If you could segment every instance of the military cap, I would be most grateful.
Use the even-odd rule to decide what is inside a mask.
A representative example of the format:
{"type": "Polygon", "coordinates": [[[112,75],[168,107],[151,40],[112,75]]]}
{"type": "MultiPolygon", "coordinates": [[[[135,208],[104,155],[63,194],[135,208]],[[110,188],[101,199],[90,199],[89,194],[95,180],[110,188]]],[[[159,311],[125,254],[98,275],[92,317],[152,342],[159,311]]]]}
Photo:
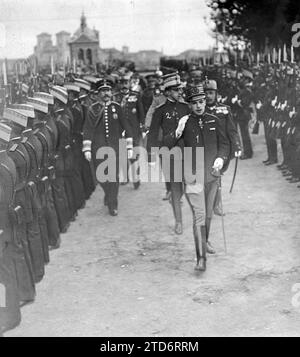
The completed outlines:
{"type": "Polygon", "coordinates": [[[113,84],[112,80],[108,77],[105,77],[101,79],[99,83],[98,88],[99,90],[104,89],[112,89],[113,84]]]}
{"type": "Polygon", "coordinates": [[[29,122],[28,118],[29,117],[24,114],[22,114],[22,113],[10,108],[5,108],[3,112],[3,118],[4,118],[13,122],[21,126],[26,128],[27,127],[29,122]]]}
{"type": "Polygon", "coordinates": [[[85,91],[89,91],[91,88],[91,86],[89,82],[85,80],[77,78],[76,78],[74,82],[74,84],[78,86],[78,87],[87,90],[85,91]]]}
{"type": "Polygon", "coordinates": [[[32,105],[26,104],[13,104],[9,107],[29,117],[30,118],[35,118],[34,107],[32,105]]]}
{"type": "Polygon", "coordinates": [[[45,92],[35,92],[33,96],[34,98],[38,98],[43,100],[46,101],[49,105],[53,105],[54,103],[54,99],[53,95],[45,92]]]}
{"type": "Polygon", "coordinates": [[[58,86],[51,86],[49,89],[50,94],[52,94],[56,99],[65,104],[67,104],[68,100],[68,95],[67,91],[64,87],[58,86]]]}
{"type": "Polygon", "coordinates": [[[38,98],[27,97],[27,104],[33,106],[35,110],[42,112],[47,114],[48,112],[48,103],[42,99],[38,98]]]}
{"type": "Polygon", "coordinates": [[[192,86],[187,87],[186,92],[186,98],[188,102],[192,101],[205,98],[205,94],[204,89],[202,84],[198,84],[200,85],[192,86]]]}
{"type": "Polygon", "coordinates": [[[79,93],[80,91],[79,85],[78,87],[76,84],[72,82],[67,82],[69,83],[65,83],[64,86],[68,91],[71,91],[79,93]]]}
{"type": "Polygon", "coordinates": [[[2,140],[6,142],[9,142],[11,138],[12,130],[13,129],[9,126],[3,123],[0,123],[0,140],[2,140]]]}
{"type": "Polygon", "coordinates": [[[217,91],[217,82],[214,80],[210,80],[206,79],[204,82],[204,90],[213,90],[217,91]]]}
{"type": "Polygon", "coordinates": [[[164,88],[165,89],[177,88],[183,85],[181,83],[180,77],[178,74],[178,72],[174,72],[174,73],[167,74],[163,76],[162,75],[164,88]]]}

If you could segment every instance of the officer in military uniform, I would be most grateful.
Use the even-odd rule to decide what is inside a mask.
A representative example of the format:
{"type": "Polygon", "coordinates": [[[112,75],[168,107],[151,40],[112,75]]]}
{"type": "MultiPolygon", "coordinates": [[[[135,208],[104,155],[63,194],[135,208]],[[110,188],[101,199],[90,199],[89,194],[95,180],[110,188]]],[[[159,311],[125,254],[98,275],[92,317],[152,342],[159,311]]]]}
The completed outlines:
{"type": "Polygon", "coordinates": [[[250,86],[251,82],[250,78],[246,77],[241,80],[239,84],[239,88],[237,89],[235,97],[232,98],[233,110],[234,118],[236,122],[240,127],[243,149],[243,153],[241,157],[242,160],[252,158],[253,152],[251,140],[249,130],[249,122],[251,119],[252,108],[250,106],[253,100],[253,95],[250,86]]]}
{"type": "Polygon", "coordinates": [[[85,156],[88,161],[92,160],[98,172],[98,165],[102,165],[106,158],[97,158],[97,151],[103,147],[112,148],[115,155],[115,174],[111,177],[96,177],[104,191],[104,204],[108,206],[110,215],[115,216],[118,214],[118,200],[119,178],[119,145],[122,138],[122,131],[125,130],[128,145],[127,147],[132,156],[133,135],[131,127],[125,117],[119,104],[111,100],[112,98],[112,83],[109,78],[105,78],[100,82],[99,89],[99,102],[95,102],[89,109],[87,118],[84,125],[83,134],[83,151],[85,156]]]}
{"type": "MultiPolygon", "coordinates": [[[[152,152],[152,148],[157,148],[165,145],[163,139],[160,143],[160,130],[162,134],[162,138],[169,134],[173,130],[177,127],[180,118],[189,113],[188,105],[179,101],[182,93],[182,88],[180,78],[177,73],[173,73],[164,76],[164,80],[165,94],[167,99],[165,103],[156,108],[149,130],[147,145],[147,150],[149,154],[149,162],[155,162],[156,154],[152,152]]],[[[182,225],[181,198],[183,194],[183,189],[182,182],[176,182],[176,176],[181,173],[176,172],[176,168],[182,167],[182,158],[175,158],[171,157],[171,161],[170,172],[164,172],[166,181],[170,181],[171,202],[175,221],[175,234],[182,234],[183,230],[182,225]]],[[[175,145],[181,150],[183,146],[183,143],[180,139],[175,145]]],[[[164,166],[162,170],[166,170],[164,166]]]]}
{"type": "MultiPolygon", "coordinates": [[[[223,131],[226,133],[230,143],[230,153],[229,158],[237,157],[241,157],[241,148],[239,136],[234,122],[232,116],[230,107],[217,101],[217,82],[214,80],[206,80],[204,83],[204,88],[206,96],[206,112],[214,115],[219,118],[220,122],[223,126],[223,131]]],[[[219,188],[217,192],[216,199],[214,207],[214,213],[218,215],[224,214],[220,207],[221,197],[221,192],[220,188],[221,182],[219,182],[219,188]]],[[[223,164],[222,173],[224,173],[228,167],[230,160],[223,164]]],[[[218,180],[221,181],[221,176],[218,180]]]]}
{"type": "MultiPolygon", "coordinates": [[[[137,148],[140,145],[142,136],[141,132],[144,126],[145,117],[144,113],[144,109],[142,103],[139,93],[132,90],[130,90],[130,76],[123,76],[120,80],[121,88],[120,92],[114,94],[114,100],[119,103],[122,109],[125,119],[131,127],[131,131],[133,134],[133,147],[137,148]]],[[[138,172],[139,170],[139,153],[135,152],[136,157],[129,160],[132,173],[133,183],[135,189],[138,189],[140,185],[140,181],[138,172]]]]}
{"type": "Polygon", "coordinates": [[[211,253],[215,253],[209,241],[209,235],[211,223],[212,213],[218,186],[218,178],[223,167],[229,158],[230,150],[230,144],[223,124],[217,116],[205,112],[206,98],[202,83],[195,86],[186,88],[186,96],[192,113],[181,118],[176,129],[165,137],[165,141],[169,147],[173,147],[177,140],[183,139],[184,147],[193,148],[190,154],[185,155],[184,176],[186,197],[191,207],[193,214],[193,227],[196,250],[197,262],[196,269],[203,271],[206,269],[206,252],[211,253]],[[197,149],[203,147],[203,151],[197,149]]]}

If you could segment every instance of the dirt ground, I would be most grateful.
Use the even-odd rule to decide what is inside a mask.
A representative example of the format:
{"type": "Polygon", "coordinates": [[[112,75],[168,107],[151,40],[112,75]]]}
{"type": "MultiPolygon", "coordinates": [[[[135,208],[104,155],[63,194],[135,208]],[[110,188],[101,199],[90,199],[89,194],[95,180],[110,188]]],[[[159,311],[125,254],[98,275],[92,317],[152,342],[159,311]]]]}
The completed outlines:
{"type": "Polygon", "coordinates": [[[232,177],[234,161],[223,180],[223,197],[228,253],[224,252],[221,217],[213,217],[211,239],[218,253],[208,258],[207,271],[201,274],[194,272],[194,248],[191,211],[185,199],[183,203],[184,225],[184,235],[178,236],[173,233],[173,220],[171,208],[168,202],[163,201],[164,184],[144,183],[138,191],[134,191],[132,185],[120,186],[119,217],[110,217],[103,205],[103,194],[101,188],[97,189],[67,233],[63,235],[61,248],[51,252],[51,261],[47,267],[45,277],[37,286],[37,297],[34,303],[22,308],[22,324],[14,330],[7,332],[5,336],[214,336],[300,336],[300,298],[295,290],[300,290],[300,190],[297,185],[288,183],[274,166],[265,167],[261,162],[266,158],[263,134],[252,137],[255,155],[253,159],[239,162],[238,174],[232,195],[228,193],[232,177]]]}

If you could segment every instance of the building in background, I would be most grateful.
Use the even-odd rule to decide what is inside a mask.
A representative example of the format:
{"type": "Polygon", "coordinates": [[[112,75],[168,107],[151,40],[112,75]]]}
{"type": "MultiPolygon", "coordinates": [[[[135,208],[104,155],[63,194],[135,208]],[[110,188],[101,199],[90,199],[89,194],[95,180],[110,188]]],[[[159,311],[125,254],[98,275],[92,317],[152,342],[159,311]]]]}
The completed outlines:
{"type": "Polygon", "coordinates": [[[69,41],[70,55],[71,63],[74,63],[74,61],[81,66],[91,66],[93,67],[100,61],[99,54],[100,45],[99,40],[99,32],[95,29],[90,29],[87,25],[86,18],[84,14],[82,14],[80,24],[80,26],[69,41]]]}

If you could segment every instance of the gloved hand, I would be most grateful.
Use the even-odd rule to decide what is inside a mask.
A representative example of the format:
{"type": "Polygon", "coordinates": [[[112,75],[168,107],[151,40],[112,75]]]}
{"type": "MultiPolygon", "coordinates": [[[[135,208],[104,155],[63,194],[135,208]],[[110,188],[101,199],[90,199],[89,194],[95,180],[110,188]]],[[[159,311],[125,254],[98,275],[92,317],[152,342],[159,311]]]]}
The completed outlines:
{"type": "Polygon", "coordinates": [[[127,157],[128,159],[132,159],[133,157],[133,149],[132,148],[128,148],[127,151],[127,157]]]}
{"type": "Polygon", "coordinates": [[[185,126],[186,123],[189,118],[189,115],[186,115],[182,117],[179,121],[175,134],[176,134],[176,138],[182,137],[181,136],[184,130],[185,126]]]}
{"type": "Polygon", "coordinates": [[[271,104],[274,108],[277,101],[277,96],[271,101],[271,104]]]}
{"type": "Polygon", "coordinates": [[[289,117],[291,118],[296,114],[295,107],[293,107],[293,110],[289,112],[289,117]]]}
{"type": "Polygon", "coordinates": [[[286,101],[282,104],[281,105],[281,110],[283,111],[285,109],[287,105],[287,101],[286,101]]]}
{"type": "Polygon", "coordinates": [[[231,100],[232,104],[235,104],[238,100],[238,96],[236,93],[235,98],[234,96],[231,100]]]}
{"type": "Polygon", "coordinates": [[[259,110],[262,106],[262,104],[260,100],[259,101],[256,105],[256,108],[259,110]]]}
{"type": "Polygon", "coordinates": [[[85,150],[84,155],[86,159],[86,160],[90,162],[91,160],[91,151],[86,151],[85,150]]]}
{"type": "Polygon", "coordinates": [[[216,158],[214,162],[213,169],[217,170],[221,170],[224,164],[224,160],[221,158],[216,158]]]}
{"type": "Polygon", "coordinates": [[[235,157],[240,157],[242,153],[242,152],[240,149],[239,151],[235,151],[235,157]]]}

